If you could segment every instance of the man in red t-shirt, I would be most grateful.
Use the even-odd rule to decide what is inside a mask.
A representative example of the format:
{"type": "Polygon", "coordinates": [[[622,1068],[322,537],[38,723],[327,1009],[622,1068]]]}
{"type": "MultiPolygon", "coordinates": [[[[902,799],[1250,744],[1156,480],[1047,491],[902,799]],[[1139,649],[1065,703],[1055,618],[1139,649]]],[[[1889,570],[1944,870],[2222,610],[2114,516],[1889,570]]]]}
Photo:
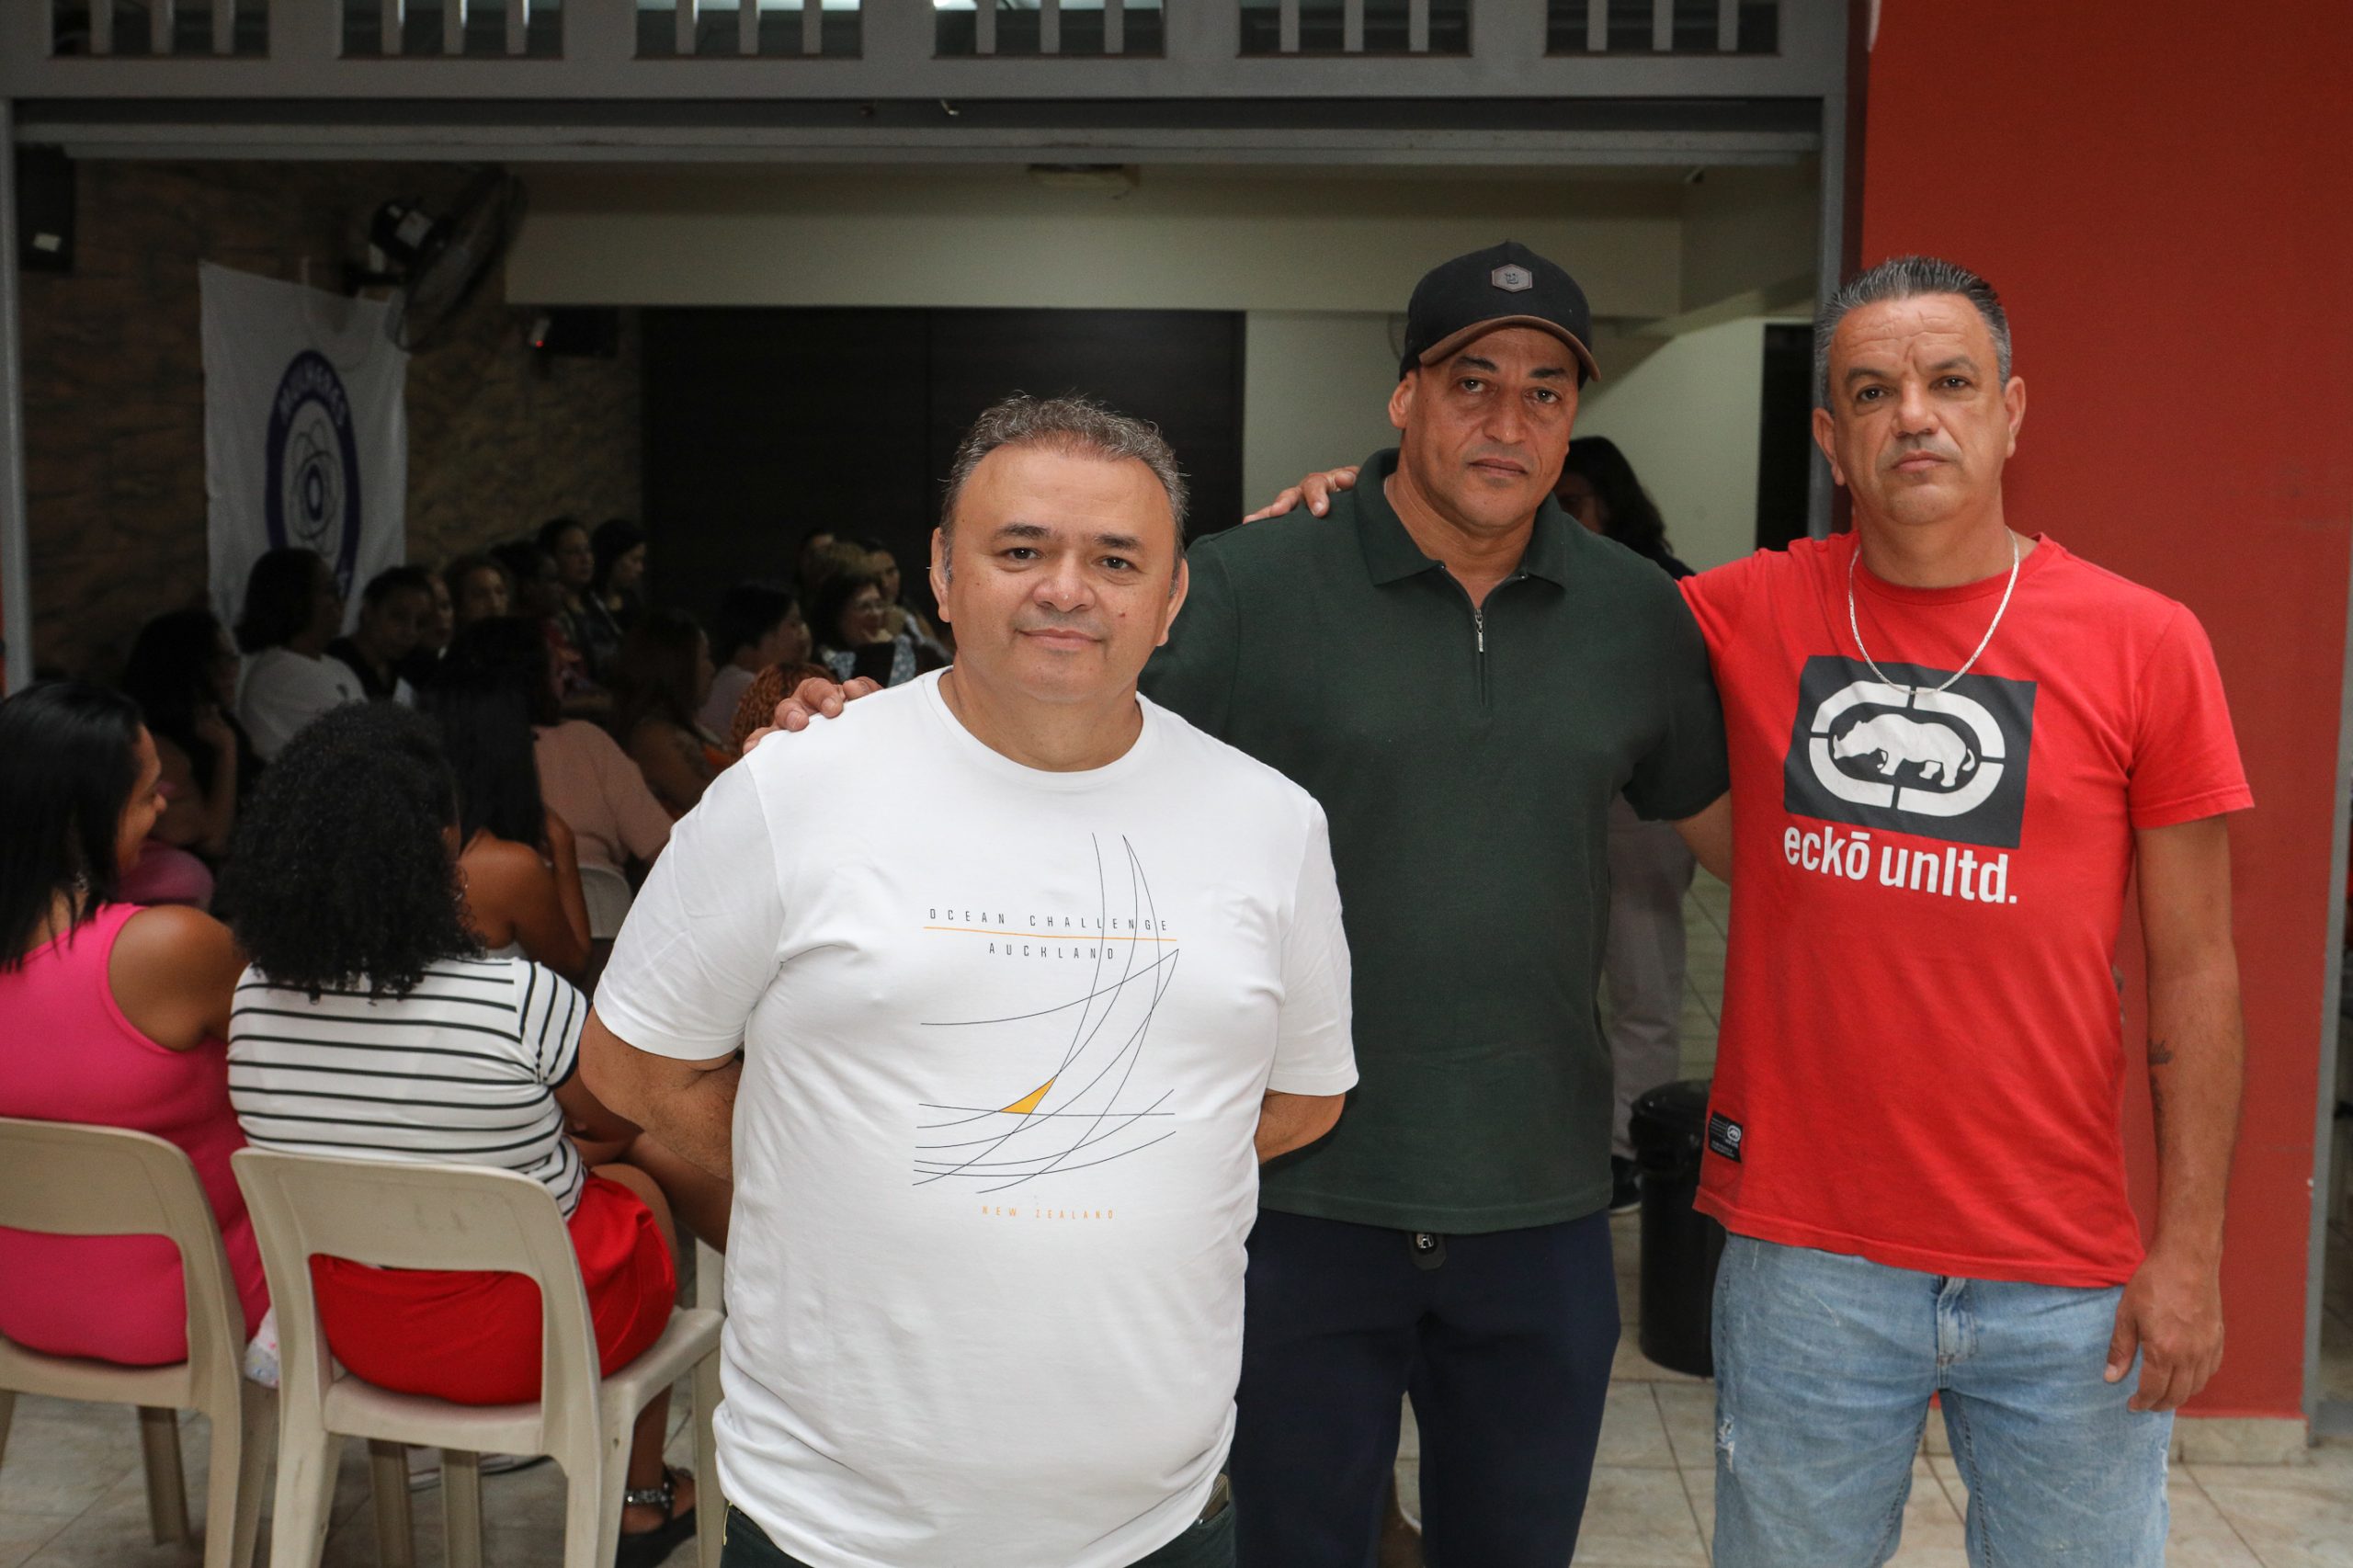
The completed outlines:
{"type": "Polygon", "coordinates": [[[1728,723],[1734,873],[1727,986],[1699,1204],[1732,1232],[1715,1299],[1719,1408],[1716,1562],[1730,1568],[1880,1563],[1893,1549],[1930,1393],[1940,1393],[1970,1501],[1970,1560],[2154,1566],[2163,1561],[2170,1413],[2206,1382],[2222,1353],[2219,1254],[2244,1056],[2223,814],[2251,805],[2211,647],[2189,610],[2006,523],[2000,478],[2026,411],[2002,306],[1984,280],[1951,264],[1910,256],[1881,265],[1839,290],[1818,322],[1816,438],[1853,500],[1855,532],[1755,556],[1683,585],[1708,642],[1728,723]],[[2127,1200],[2120,1123],[2126,1065],[2114,961],[2126,888],[2136,869],[2146,956],[2161,1202],[2146,1248],[2127,1200]]]}
{"type": "MultiPolygon", "coordinates": [[[[1915,256],[1882,263],[1840,290],[1818,318],[1816,438],[1853,500],[1855,532],[1757,554],[1681,585],[1707,641],[1727,722],[1732,803],[1694,818],[1703,859],[1735,869],[1724,1006],[1699,1202],[1732,1233],[1714,1298],[1719,1407],[1714,1559],[1720,1568],[1863,1568],[1893,1554],[1931,1395],[1939,1395],[1969,1497],[1970,1562],[2153,1568],[2163,1562],[2171,1412],[2205,1384],[2222,1356],[2219,1254],[2244,1056],[2223,814],[2251,806],[2211,646],[2188,609],[2006,524],[2000,480],[2026,412],[2003,306],[1984,280],[1953,264],[1915,256]],[[2120,1121],[2126,1065],[2115,958],[2127,884],[2138,874],[2161,1192],[2145,1246],[2126,1193],[2120,1121]]],[[[1274,510],[1353,483],[1342,469],[1309,477],[1274,510]]]]}

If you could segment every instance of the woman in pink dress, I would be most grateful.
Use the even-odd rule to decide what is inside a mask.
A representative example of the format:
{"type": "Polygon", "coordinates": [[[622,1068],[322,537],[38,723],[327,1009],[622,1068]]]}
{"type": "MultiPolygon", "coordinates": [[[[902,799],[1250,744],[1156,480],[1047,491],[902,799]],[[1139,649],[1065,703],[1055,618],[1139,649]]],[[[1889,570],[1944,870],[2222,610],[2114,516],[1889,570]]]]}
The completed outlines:
{"type": "MultiPolygon", "coordinates": [[[[46,683],[0,701],[0,820],[9,824],[0,850],[0,1116],[129,1128],[165,1138],[188,1153],[221,1224],[250,1335],[268,1308],[261,1262],[229,1156],[244,1143],[228,1094],[224,1040],[242,959],[225,926],[186,906],[142,908],[118,901],[118,887],[165,807],[156,747],[129,698],[78,683],[46,683]]],[[[186,1305],[177,1250],[162,1236],[66,1237],[0,1228],[0,1335],[31,1350],[135,1365],[165,1365],[186,1358],[186,1305]]]]}

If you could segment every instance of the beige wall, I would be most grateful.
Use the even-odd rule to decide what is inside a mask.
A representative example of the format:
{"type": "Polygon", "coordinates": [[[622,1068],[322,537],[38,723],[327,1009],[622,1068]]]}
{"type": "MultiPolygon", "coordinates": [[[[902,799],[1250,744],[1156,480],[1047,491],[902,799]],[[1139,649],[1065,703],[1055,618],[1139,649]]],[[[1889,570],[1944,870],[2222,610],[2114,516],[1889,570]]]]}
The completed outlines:
{"type": "Polygon", "coordinates": [[[1247,318],[1245,410],[1244,494],[1245,506],[1255,509],[1308,471],[1355,462],[1396,439],[1386,415],[1386,401],[1398,379],[1396,341],[1403,321],[1385,312],[1252,312],[1247,318]]]}
{"type": "Polygon", "coordinates": [[[1704,570],[1753,551],[1765,321],[1751,317],[1698,330],[1665,341],[1619,338],[1598,348],[1608,380],[1587,392],[1577,423],[1577,434],[1607,436],[1620,446],[1664,515],[1671,548],[1692,567],[1704,570]]]}
{"type": "Polygon", "coordinates": [[[1401,311],[1418,276],[1438,259],[1513,237],[1565,262],[1609,313],[1657,317],[1678,312],[1682,187],[1656,182],[1391,178],[1293,173],[1251,176],[1147,168],[1126,196],[1045,187],[1018,169],[976,168],[946,173],[831,170],[536,171],[528,177],[531,206],[507,271],[510,297],[533,302],[816,306],[1051,307],[1375,312],[1401,311]]]}

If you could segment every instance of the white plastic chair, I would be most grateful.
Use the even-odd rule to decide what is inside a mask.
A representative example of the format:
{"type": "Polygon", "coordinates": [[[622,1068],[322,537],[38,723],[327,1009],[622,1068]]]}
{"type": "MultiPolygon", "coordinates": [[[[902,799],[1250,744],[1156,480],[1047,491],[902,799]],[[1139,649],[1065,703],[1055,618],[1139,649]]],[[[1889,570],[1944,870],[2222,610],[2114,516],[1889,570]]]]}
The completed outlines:
{"type": "Polygon", "coordinates": [[[244,1313],[214,1213],[187,1153],[164,1139],[123,1129],[0,1118],[0,1226],[74,1235],[159,1234],[180,1251],[188,1314],[188,1359],[176,1365],[138,1368],[40,1354],[0,1337],[0,1459],[4,1455],[17,1393],[138,1406],[152,1528],[157,1544],[190,1540],[175,1412],[188,1407],[209,1415],[211,1427],[204,1568],[247,1568],[254,1557],[274,1402],[270,1391],[243,1379],[244,1313]]]}
{"type": "MultiPolygon", "coordinates": [[[[448,1568],[480,1568],[481,1540],[479,1456],[485,1451],[551,1455],[568,1478],[563,1568],[609,1568],[617,1549],[632,1426],[641,1410],[690,1368],[694,1374],[698,1541],[700,1568],[718,1568],[723,1510],[710,1421],[718,1399],[719,1312],[677,1310],[654,1345],[611,1378],[602,1379],[577,1258],[552,1196],[534,1178],[491,1169],[298,1155],[247,1148],[232,1158],[254,1220],[278,1317],[281,1356],[281,1428],[270,1568],[314,1568],[322,1551],[343,1439],[364,1437],[382,1458],[393,1444],[441,1448],[448,1568]],[[476,1407],[381,1390],[333,1364],[318,1323],[308,1260],[320,1254],[387,1267],[508,1271],[534,1278],[542,1302],[542,1399],[537,1403],[476,1407]]],[[[404,1476],[392,1487],[406,1506],[404,1476]]],[[[380,1515],[388,1487],[379,1482],[380,1515]]]]}
{"type": "Polygon", "coordinates": [[[619,870],[598,864],[585,864],[577,868],[588,916],[592,939],[608,940],[617,937],[633,901],[633,892],[626,877],[619,870]]]}

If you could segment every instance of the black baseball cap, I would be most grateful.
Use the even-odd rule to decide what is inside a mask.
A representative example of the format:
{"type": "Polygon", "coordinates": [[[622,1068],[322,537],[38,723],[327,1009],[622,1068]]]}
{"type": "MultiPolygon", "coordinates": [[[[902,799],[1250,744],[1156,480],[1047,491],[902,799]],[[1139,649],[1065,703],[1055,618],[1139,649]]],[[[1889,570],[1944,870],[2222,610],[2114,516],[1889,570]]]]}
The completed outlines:
{"type": "Polygon", "coordinates": [[[1563,268],[1517,243],[1507,241],[1496,246],[1458,256],[1428,271],[1416,285],[1410,301],[1400,375],[1447,358],[1476,336],[1505,326],[1528,326],[1558,336],[1574,353],[1580,367],[1580,381],[1600,379],[1598,366],[1587,344],[1592,333],[1589,306],[1582,289],[1563,268]]]}

